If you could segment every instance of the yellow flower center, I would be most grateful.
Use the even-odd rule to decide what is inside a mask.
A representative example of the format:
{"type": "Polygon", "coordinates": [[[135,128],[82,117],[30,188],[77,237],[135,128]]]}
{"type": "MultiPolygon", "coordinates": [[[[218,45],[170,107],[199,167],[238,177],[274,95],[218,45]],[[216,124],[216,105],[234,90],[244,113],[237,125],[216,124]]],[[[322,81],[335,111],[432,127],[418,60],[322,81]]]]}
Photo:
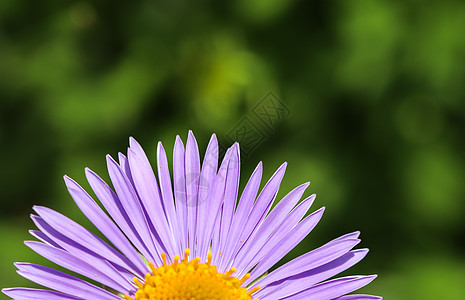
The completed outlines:
{"type": "Polygon", "coordinates": [[[200,258],[198,257],[190,261],[187,260],[191,250],[185,249],[184,259],[179,262],[180,257],[176,255],[172,264],[168,265],[164,252],[162,255],[163,261],[163,265],[159,267],[155,267],[152,263],[149,263],[152,273],[147,273],[143,284],[134,278],[135,283],[139,288],[135,295],[135,299],[125,294],[124,296],[126,300],[218,300],[252,300],[251,295],[261,287],[257,287],[248,291],[245,287],[241,286],[246,279],[250,277],[250,274],[246,274],[241,280],[231,275],[237,271],[234,267],[224,273],[218,273],[216,266],[211,266],[211,254],[209,254],[207,263],[199,263],[200,258]]]}

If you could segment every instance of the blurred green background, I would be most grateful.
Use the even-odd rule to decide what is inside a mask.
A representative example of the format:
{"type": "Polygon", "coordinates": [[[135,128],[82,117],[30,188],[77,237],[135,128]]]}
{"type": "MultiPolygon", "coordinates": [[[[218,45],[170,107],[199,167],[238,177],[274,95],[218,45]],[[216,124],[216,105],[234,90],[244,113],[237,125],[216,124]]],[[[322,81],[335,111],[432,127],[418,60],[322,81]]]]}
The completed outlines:
{"type": "Polygon", "coordinates": [[[32,261],[50,265],[22,244],[34,227],[29,218],[33,204],[49,206],[92,228],[75,206],[62,181],[62,175],[67,174],[88,189],[83,169],[86,165],[106,178],[105,153],[114,156],[128,147],[128,136],[133,136],[143,145],[153,162],[158,139],[171,153],[176,133],[185,141],[189,128],[195,132],[202,154],[213,131],[223,145],[228,146],[236,139],[243,139],[242,186],[257,163],[262,159],[267,179],[284,160],[290,163],[279,196],[309,179],[312,183],[307,194],[318,193],[313,210],[326,205],[327,210],[320,224],[286,259],[296,256],[350,231],[362,230],[362,247],[371,248],[371,254],[345,274],[380,274],[379,278],[362,291],[392,299],[442,299],[465,300],[465,155],[465,3],[461,1],[400,1],[352,0],[308,1],[286,0],[188,1],[52,1],[1,0],[0,5],[0,179],[1,201],[0,226],[0,286],[34,286],[16,274],[12,261],[32,261]]]}

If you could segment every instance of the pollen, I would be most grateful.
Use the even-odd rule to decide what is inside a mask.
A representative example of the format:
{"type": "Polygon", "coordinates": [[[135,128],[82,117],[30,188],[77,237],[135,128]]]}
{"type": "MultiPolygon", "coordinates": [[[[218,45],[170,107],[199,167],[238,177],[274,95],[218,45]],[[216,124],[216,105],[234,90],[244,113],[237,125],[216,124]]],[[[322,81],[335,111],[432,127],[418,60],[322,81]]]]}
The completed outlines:
{"type": "Polygon", "coordinates": [[[190,249],[185,249],[184,258],[180,261],[179,255],[175,255],[173,264],[168,264],[164,252],[162,255],[163,265],[158,267],[149,262],[151,273],[147,273],[142,284],[137,278],[133,278],[138,289],[133,298],[127,295],[123,295],[126,300],[215,300],[259,300],[252,297],[252,294],[261,288],[259,286],[248,291],[246,287],[242,286],[245,280],[251,276],[247,274],[240,279],[232,275],[237,271],[234,267],[223,273],[219,273],[216,266],[211,265],[212,254],[208,254],[208,259],[206,263],[200,263],[200,257],[189,260],[190,249]]]}

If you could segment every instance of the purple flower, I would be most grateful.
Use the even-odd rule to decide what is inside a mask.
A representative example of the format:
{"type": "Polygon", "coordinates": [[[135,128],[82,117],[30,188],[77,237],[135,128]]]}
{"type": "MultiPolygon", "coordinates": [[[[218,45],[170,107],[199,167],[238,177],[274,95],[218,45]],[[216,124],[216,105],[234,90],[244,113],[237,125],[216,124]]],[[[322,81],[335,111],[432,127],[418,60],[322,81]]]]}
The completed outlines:
{"type": "Polygon", "coordinates": [[[279,167],[259,193],[263,164],[258,164],[239,197],[239,179],[240,173],[239,146],[236,142],[226,153],[222,163],[218,167],[218,144],[215,134],[211,139],[202,163],[194,136],[190,131],[185,148],[178,135],[174,146],[172,179],[169,171],[166,153],[160,142],[157,149],[157,165],[158,181],[141,146],[131,137],[127,157],[120,153],[118,162],[107,155],[108,171],[114,190],[90,169],[86,169],[87,180],[102,206],[96,203],[88,193],[69,177],[64,177],[69,192],[82,212],[108,240],[111,245],[62,214],[45,207],[35,206],[36,215],[30,216],[39,230],[30,233],[40,241],[25,241],[26,245],[39,254],[58,265],[89,279],[87,281],[48,267],[29,263],[15,263],[20,275],[48,289],[13,288],[3,289],[3,293],[14,299],[137,299],[248,299],[273,300],[277,299],[360,300],[374,300],[383,298],[369,295],[347,295],[371,282],[377,276],[354,276],[330,279],[358,262],[368,253],[367,249],[352,250],[359,242],[359,232],[349,233],[299,257],[268,273],[269,269],[308,235],[322,217],[324,207],[304,217],[315,199],[315,194],[298,203],[309,184],[305,182],[290,192],[272,208],[286,168],[286,163],[279,167]]]}

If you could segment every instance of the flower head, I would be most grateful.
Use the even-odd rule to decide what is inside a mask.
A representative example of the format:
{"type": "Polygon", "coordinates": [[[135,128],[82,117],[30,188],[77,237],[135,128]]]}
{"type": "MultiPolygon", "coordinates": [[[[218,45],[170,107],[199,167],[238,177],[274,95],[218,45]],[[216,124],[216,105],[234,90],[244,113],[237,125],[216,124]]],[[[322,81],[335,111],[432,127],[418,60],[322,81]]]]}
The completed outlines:
{"type": "Polygon", "coordinates": [[[280,166],[259,193],[263,164],[258,164],[239,197],[240,151],[237,143],[227,150],[222,163],[218,167],[218,144],[215,134],[211,139],[202,162],[194,136],[190,131],[185,148],[178,135],[175,143],[173,157],[173,176],[170,175],[166,153],[160,142],[157,149],[156,177],[147,157],[139,144],[131,138],[127,155],[118,154],[119,163],[107,155],[108,170],[113,188],[90,169],[86,169],[87,179],[101,206],[76,182],[65,175],[65,183],[73,199],[83,213],[107,239],[109,243],[60,213],[45,207],[35,206],[31,218],[39,230],[30,233],[40,241],[25,241],[26,245],[39,254],[58,265],[87,278],[87,281],[48,267],[29,263],[15,263],[20,275],[49,289],[11,288],[1,290],[13,299],[125,299],[129,300],[184,299],[250,299],[271,300],[281,299],[356,300],[374,300],[382,297],[366,295],[346,295],[370,283],[376,276],[354,276],[330,279],[336,275],[357,263],[367,254],[367,249],[352,250],[360,241],[358,232],[349,233],[295,259],[268,273],[269,269],[308,235],[322,217],[324,207],[304,217],[315,199],[315,195],[300,200],[309,183],[302,184],[287,194],[271,210],[286,168],[286,163],[280,166]]]}

